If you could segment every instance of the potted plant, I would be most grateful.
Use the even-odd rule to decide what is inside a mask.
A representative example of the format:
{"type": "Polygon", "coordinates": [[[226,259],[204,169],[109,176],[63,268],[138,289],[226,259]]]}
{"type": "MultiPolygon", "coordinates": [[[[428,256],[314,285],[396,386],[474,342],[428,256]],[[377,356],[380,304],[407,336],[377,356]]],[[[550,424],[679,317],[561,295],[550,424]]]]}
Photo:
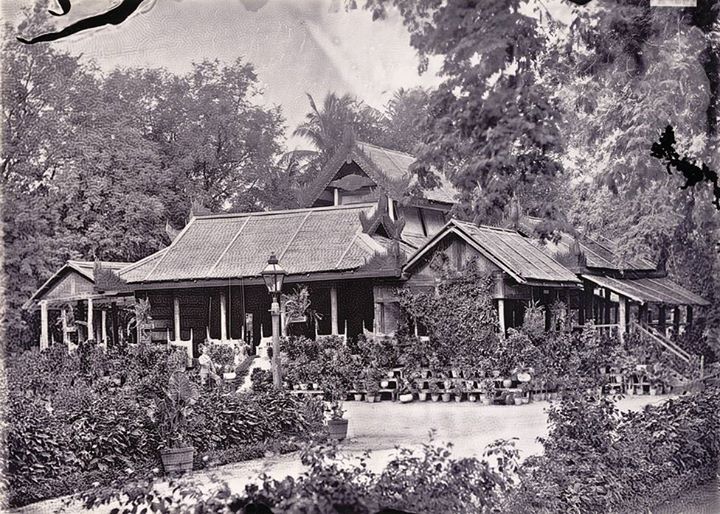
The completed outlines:
{"type": "Polygon", "coordinates": [[[429,389],[425,388],[422,388],[418,387],[418,397],[419,401],[427,401],[429,394],[429,389]]]}
{"type": "Polygon", "coordinates": [[[192,470],[194,448],[187,439],[186,432],[188,419],[192,414],[194,405],[200,396],[199,387],[184,373],[176,371],[171,376],[161,395],[156,399],[154,416],[163,445],[160,450],[162,463],[166,472],[184,472],[192,470]]]}
{"type": "Polygon", "coordinates": [[[342,402],[336,398],[332,398],[328,410],[330,416],[328,420],[328,432],[330,438],[339,441],[344,440],[347,436],[348,426],[349,420],[343,417],[345,412],[342,408],[342,402]]]}
{"type": "Polygon", "coordinates": [[[511,378],[507,378],[503,379],[503,387],[506,388],[511,388],[513,384],[513,382],[511,378]]]}
{"type": "Polygon", "coordinates": [[[400,388],[399,393],[398,399],[399,399],[401,403],[409,403],[413,401],[414,397],[414,387],[410,380],[404,379],[400,388]]]}
{"type": "Polygon", "coordinates": [[[356,374],[356,363],[346,345],[325,348],[320,354],[320,360],[319,367],[322,371],[319,387],[329,396],[328,414],[329,412],[328,427],[329,437],[339,441],[346,438],[348,427],[348,419],[343,417],[345,412],[342,407],[342,403],[347,397],[350,384],[350,378],[356,374]]]}
{"type": "Polygon", "coordinates": [[[465,384],[462,380],[458,380],[453,386],[452,391],[454,398],[456,402],[462,402],[463,395],[466,389],[465,384]]]}
{"type": "Polygon", "coordinates": [[[435,402],[439,401],[440,397],[440,389],[437,382],[433,381],[429,383],[429,388],[428,388],[431,400],[435,402]]]}
{"type": "Polygon", "coordinates": [[[366,393],[366,402],[373,403],[379,400],[379,389],[378,381],[381,374],[380,370],[376,366],[372,366],[367,370],[366,375],[365,387],[366,393]]]}
{"type": "Polygon", "coordinates": [[[285,314],[286,326],[295,323],[303,323],[307,322],[307,312],[311,304],[309,291],[307,286],[296,286],[292,293],[282,295],[282,303],[285,314]]]}
{"type": "Polygon", "coordinates": [[[224,379],[231,380],[235,378],[234,365],[235,354],[232,345],[213,343],[209,345],[208,354],[213,363],[222,374],[224,379]]]}
{"type": "Polygon", "coordinates": [[[493,402],[495,394],[495,380],[491,378],[487,378],[482,380],[479,385],[482,392],[481,398],[481,402],[485,405],[491,405],[493,402]]]}
{"type": "MultiPolygon", "coordinates": [[[[133,307],[133,316],[130,320],[127,327],[128,335],[132,329],[137,329],[138,343],[147,343],[151,342],[151,332],[154,326],[152,321],[151,312],[151,306],[148,299],[141,299],[136,301],[135,305],[133,307]]],[[[176,338],[179,338],[179,334],[176,334],[176,338]]]]}
{"type": "Polygon", "coordinates": [[[442,389],[441,394],[441,398],[443,402],[448,402],[451,400],[452,382],[448,380],[447,379],[444,383],[444,389],[442,389]]]}
{"type": "Polygon", "coordinates": [[[526,382],[522,382],[519,387],[522,393],[522,395],[521,399],[523,404],[528,404],[530,401],[530,387],[531,389],[530,383],[526,382]]]}

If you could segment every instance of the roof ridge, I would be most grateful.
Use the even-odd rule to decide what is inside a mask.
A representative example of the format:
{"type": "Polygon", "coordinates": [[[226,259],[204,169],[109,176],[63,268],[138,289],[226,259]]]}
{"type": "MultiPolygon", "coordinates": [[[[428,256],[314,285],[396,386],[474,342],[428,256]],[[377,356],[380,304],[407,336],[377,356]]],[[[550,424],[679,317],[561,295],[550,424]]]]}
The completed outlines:
{"type": "Polygon", "coordinates": [[[376,144],[358,140],[355,144],[361,145],[365,145],[373,147],[387,152],[391,152],[406,156],[417,160],[417,157],[407,152],[402,151],[398,150],[392,149],[382,146],[376,144]]]}
{"type": "Polygon", "coordinates": [[[157,257],[160,254],[167,251],[169,246],[156,251],[149,255],[133,263],[128,263],[128,265],[117,271],[119,272],[123,272],[123,273],[134,270],[141,265],[152,259],[157,257]]]}
{"type": "Polygon", "coordinates": [[[478,225],[472,222],[452,218],[449,222],[455,222],[471,226],[475,228],[492,230],[502,232],[514,233],[521,234],[517,230],[500,227],[488,225],[478,225]]]}
{"type": "Polygon", "coordinates": [[[263,211],[240,213],[221,213],[197,216],[194,218],[202,220],[221,218],[246,217],[253,217],[304,213],[310,211],[314,212],[321,211],[345,210],[363,208],[375,205],[375,202],[365,202],[361,203],[348,204],[318,207],[308,207],[296,209],[288,209],[273,211],[263,211]]]}

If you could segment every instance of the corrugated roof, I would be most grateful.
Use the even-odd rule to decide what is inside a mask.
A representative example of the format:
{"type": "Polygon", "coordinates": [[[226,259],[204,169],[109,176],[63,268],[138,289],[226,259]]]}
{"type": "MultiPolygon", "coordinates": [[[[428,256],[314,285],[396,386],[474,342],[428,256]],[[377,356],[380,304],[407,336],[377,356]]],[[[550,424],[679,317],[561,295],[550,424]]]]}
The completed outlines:
{"type": "Polygon", "coordinates": [[[710,303],[698,295],[684,288],[666,277],[654,278],[614,278],[602,276],[582,274],[582,277],[600,286],[639,302],[648,302],[673,305],[709,305],[710,303]]]}
{"type": "MultiPolygon", "coordinates": [[[[621,265],[616,243],[600,235],[595,238],[584,236],[578,242],[587,260],[587,267],[619,271],[653,271],[657,268],[655,264],[646,259],[635,259],[625,262],[621,265]]],[[[565,254],[569,253],[571,244],[576,240],[572,235],[563,232],[560,240],[556,243],[548,241],[541,247],[552,255],[565,254]]],[[[524,216],[519,219],[520,228],[530,235],[536,227],[542,220],[538,218],[528,216],[524,216]]]]}
{"type": "MultiPolygon", "coordinates": [[[[396,181],[410,178],[410,186],[417,184],[417,179],[410,171],[410,167],[417,159],[413,156],[409,154],[385,148],[365,142],[357,142],[357,147],[390,179],[396,181]]],[[[424,197],[429,200],[446,203],[454,204],[457,191],[447,179],[441,175],[441,187],[431,190],[423,191],[424,197]]]]}
{"type": "MultiPolygon", "coordinates": [[[[407,187],[416,184],[417,179],[410,171],[410,167],[417,159],[412,155],[388,149],[364,142],[354,142],[350,140],[345,141],[312,182],[301,194],[300,200],[303,205],[308,207],[312,205],[333,180],[342,166],[348,162],[353,161],[378,185],[389,195],[396,200],[401,200],[407,191],[407,187]],[[397,187],[399,183],[403,187],[397,187]]],[[[441,177],[442,183],[439,188],[424,192],[424,199],[449,204],[455,203],[456,190],[445,177],[441,177]]]]}
{"type": "MultiPolygon", "coordinates": [[[[75,271],[89,280],[94,283],[94,273],[95,261],[90,261],[69,260],[62,267],[40,286],[27,302],[26,301],[22,308],[30,308],[31,304],[51,287],[63,275],[68,271],[75,271]]],[[[101,266],[106,269],[117,271],[132,264],[125,262],[98,261],[101,266]]]]}
{"type": "Polygon", "coordinates": [[[423,247],[410,258],[406,267],[410,267],[424,254],[448,234],[454,232],[463,237],[482,254],[520,282],[531,282],[574,284],[580,283],[575,274],[556,261],[550,256],[538,248],[519,232],[495,227],[479,226],[466,222],[452,220],[423,247]]]}
{"type": "Polygon", "coordinates": [[[276,254],[283,268],[290,274],[351,270],[360,267],[376,252],[383,251],[384,247],[362,231],[360,212],[370,215],[377,204],[358,204],[354,205],[269,212],[201,216],[193,218],[168,248],[120,271],[119,275],[129,283],[147,282],[257,277],[265,266],[271,251],[276,254]]]}

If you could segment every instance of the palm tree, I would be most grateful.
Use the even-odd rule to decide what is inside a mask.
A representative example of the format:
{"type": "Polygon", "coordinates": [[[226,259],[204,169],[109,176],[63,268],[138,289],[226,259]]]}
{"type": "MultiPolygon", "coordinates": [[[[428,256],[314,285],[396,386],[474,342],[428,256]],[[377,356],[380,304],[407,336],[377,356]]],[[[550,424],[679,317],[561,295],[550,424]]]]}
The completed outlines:
{"type": "Polygon", "coordinates": [[[344,130],[348,124],[354,125],[357,117],[358,103],[354,98],[347,94],[339,97],[334,93],[327,94],[323,102],[322,109],[318,108],[312,96],[308,93],[311,110],[305,117],[306,121],[297,127],[292,134],[303,137],[309,140],[317,150],[316,157],[324,162],[329,159],[342,143],[344,130]]]}

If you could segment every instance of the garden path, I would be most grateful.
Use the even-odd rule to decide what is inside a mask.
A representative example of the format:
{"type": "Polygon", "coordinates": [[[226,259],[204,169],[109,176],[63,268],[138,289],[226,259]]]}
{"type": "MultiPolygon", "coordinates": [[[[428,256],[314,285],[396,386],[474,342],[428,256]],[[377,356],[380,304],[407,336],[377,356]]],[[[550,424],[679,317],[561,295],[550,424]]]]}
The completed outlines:
{"type": "MultiPolygon", "coordinates": [[[[443,403],[415,402],[408,404],[382,402],[373,404],[362,402],[345,402],[346,415],[350,420],[347,440],[341,444],[347,456],[360,456],[365,450],[370,450],[369,469],[379,472],[396,452],[395,446],[418,448],[428,440],[429,430],[436,429],[436,441],[452,441],[454,457],[481,457],[486,446],[496,440],[516,438],[516,445],[522,458],[541,452],[543,448],[536,438],[547,435],[547,401],[518,406],[484,406],[473,403],[443,403]]],[[[209,485],[213,477],[227,482],[233,491],[241,492],[246,484],[257,478],[259,474],[266,473],[273,478],[280,479],[288,475],[299,475],[304,469],[297,453],[283,455],[226,465],[213,470],[196,472],[192,477],[201,483],[209,485]]],[[[634,396],[625,398],[618,403],[620,410],[638,410],[647,405],[664,401],[668,396],[634,396]]],[[[62,501],[55,499],[27,506],[12,512],[19,514],[45,514],[56,511],[62,501]]],[[[65,512],[87,512],[70,508],[65,512]]],[[[106,508],[94,512],[107,512],[106,508]]]]}

